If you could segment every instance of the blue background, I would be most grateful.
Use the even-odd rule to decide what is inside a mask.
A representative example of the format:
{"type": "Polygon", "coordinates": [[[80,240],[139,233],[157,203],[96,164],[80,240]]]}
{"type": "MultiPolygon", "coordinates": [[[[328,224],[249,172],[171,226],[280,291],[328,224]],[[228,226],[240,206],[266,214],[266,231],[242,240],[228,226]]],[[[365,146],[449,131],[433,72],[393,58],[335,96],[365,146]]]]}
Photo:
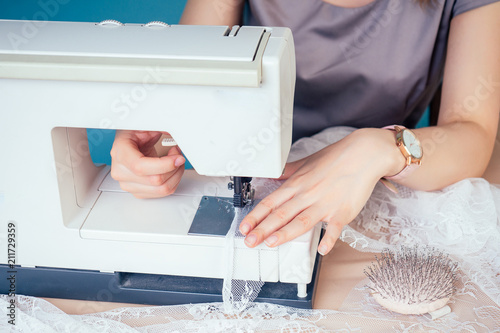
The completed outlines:
{"type": "Polygon", "coordinates": [[[146,23],[150,21],[159,20],[171,24],[176,24],[181,16],[186,0],[121,0],[117,1],[103,0],[0,0],[0,18],[5,19],[14,19],[41,20],[44,12],[47,16],[47,19],[55,21],[76,21],[99,22],[106,19],[114,19],[126,23],[146,23]]]}
{"type": "MultiPolygon", "coordinates": [[[[106,19],[114,19],[124,23],[145,23],[157,20],[172,24],[177,24],[187,0],[122,0],[118,1],[100,0],[0,0],[0,19],[29,20],[73,21],[94,22],[99,22],[106,19]]],[[[92,156],[93,162],[110,164],[111,160],[109,154],[114,137],[114,130],[88,130],[89,134],[104,138],[99,145],[89,144],[92,156]],[[92,133],[92,131],[98,131],[98,133],[92,133]]],[[[428,126],[428,111],[427,111],[417,127],[428,126]]]]}

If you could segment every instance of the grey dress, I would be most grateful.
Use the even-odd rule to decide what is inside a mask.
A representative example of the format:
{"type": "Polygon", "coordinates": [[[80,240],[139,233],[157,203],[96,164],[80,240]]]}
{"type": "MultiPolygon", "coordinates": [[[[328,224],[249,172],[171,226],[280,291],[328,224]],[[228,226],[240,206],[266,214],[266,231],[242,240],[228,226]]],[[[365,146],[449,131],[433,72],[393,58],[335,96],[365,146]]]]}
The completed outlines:
{"type": "Polygon", "coordinates": [[[250,0],[249,24],[265,26],[286,26],[292,29],[296,48],[297,74],[294,115],[294,141],[305,136],[310,136],[328,127],[340,125],[358,127],[381,127],[392,124],[400,124],[413,128],[424,112],[442,79],[449,28],[452,18],[462,13],[500,0],[438,0],[433,7],[423,9],[413,0],[378,0],[359,8],[342,8],[317,0],[250,0]]]}

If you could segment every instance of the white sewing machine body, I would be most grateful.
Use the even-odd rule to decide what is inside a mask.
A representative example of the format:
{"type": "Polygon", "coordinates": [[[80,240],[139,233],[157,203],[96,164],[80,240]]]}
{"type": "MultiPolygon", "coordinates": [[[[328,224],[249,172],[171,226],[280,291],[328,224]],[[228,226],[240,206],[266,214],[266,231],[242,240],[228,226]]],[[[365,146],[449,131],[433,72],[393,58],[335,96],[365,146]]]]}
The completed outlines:
{"type": "MultiPolygon", "coordinates": [[[[224,237],[187,234],[202,201],[207,196],[221,198],[221,208],[233,209],[227,184],[230,176],[278,178],[282,173],[291,143],[292,115],[295,74],[294,48],[290,31],[285,28],[180,26],[102,25],[92,23],[46,22],[32,39],[20,42],[12,37],[26,22],[0,20],[0,88],[2,156],[0,192],[5,196],[4,221],[14,221],[17,226],[17,264],[23,267],[49,267],[108,272],[128,272],[214,278],[223,278],[225,264],[224,237]],[[109,167],[93,165],[88,149],[87,128],[169,131],[198,173],[187,170],[176,194],[160,199],[140,200],[122,191],[109,175],[109,167]]],[[[274,249],[261,245],[255,249],[248,249],[240,238],[235,241],[240,256],[235,278],[304,284],[311,281],[320,229],[315,228],[295,240],[274,249]]],[[[7,256],[3,253],[0,263],[7,264],[7,256]]]]}

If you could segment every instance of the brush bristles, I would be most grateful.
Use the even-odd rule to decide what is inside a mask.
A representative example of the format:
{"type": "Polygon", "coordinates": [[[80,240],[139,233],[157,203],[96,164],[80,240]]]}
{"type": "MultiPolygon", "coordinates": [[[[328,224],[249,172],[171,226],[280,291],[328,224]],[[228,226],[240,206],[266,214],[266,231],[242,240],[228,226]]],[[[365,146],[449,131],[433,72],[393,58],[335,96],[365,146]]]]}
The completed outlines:
{"type": "Polygon", "coordinates": [[[395,303],[412,305],[417,304],[428,303],[445,298],[451,297],[455,291],[454,283],[456,279],[457,264],[451,261],[448,256],[435,249],[426,247],[421,249],[417,246],[412,248],[407,247],[403,247],[396,253],[387,249],[382,252],[380,258],[376,257],[376,263],[372,263],[364,272],[372,283],[369,287],[374,293],[378,293],[382,298],[391,300],[395,303]]]}

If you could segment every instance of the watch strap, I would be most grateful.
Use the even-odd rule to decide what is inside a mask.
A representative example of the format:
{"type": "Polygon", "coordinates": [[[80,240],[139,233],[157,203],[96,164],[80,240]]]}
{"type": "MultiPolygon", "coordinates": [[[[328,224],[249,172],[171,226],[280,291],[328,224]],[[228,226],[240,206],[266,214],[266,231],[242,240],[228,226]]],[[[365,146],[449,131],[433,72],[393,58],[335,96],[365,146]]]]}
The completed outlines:
{"type": "Polygon", "coordinates": [[[418,165],[413,163],[409,163],[411,164],[408,164],[398,173],[394,175],[384,177],[384,178],[392,180],[399,180],[403,179],[413,172],[414,170],[418,168],[418,165]]]}
{"type": "MultiPolygon", "coordinates": [[[[415,163],[411,163],[411,158],[409,159],[405,156],[407,159],[405,167],[399,172],[395,175],[383,177],[386,179],[395,180],[399,180],[403,179],[413,172],[413,171],[419,167],[419,164],[415,163]]],[[[397,132],[396,127],[396,126],[402,130],[406,130],[406,127],[399,125],[392,125],[388,126],[382,128],[384,129],[393,130],[391,131],[397,132]]]]}

